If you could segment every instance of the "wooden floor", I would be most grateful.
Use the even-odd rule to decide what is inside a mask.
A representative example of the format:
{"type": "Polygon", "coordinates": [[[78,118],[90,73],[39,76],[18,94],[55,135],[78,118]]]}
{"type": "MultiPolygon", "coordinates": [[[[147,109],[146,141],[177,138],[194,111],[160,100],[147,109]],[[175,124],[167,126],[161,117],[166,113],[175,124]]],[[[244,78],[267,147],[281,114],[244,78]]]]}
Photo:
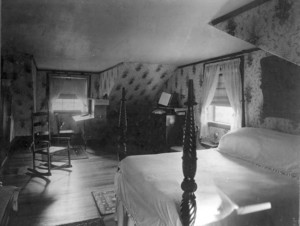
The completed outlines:
{"type": "MultiPolygon", "coordinates": [[[[50,180],[48,181],[38,177],[33,177],[26,175],[27,168],[32,166],[31,155],[23,154],[13,155],[7,163],[3,178],[4,185],[14,185],[22,188],[19,197],[19,210],[10,221],[10,225],[35,226],[50,226],[85,220],[100,217],[100,215],[93,198],[91,192],[95,190],[99,187],[105,185],[113,184],[114,176],[117,164],[116,154],[106,151],[99,147],[93,148],[88,147],[87,150],[89,157],[88,159],[74,160],[71,162],[73,167],[65,170],[58,169],[52,171],[52,176],[46,177],[50,180]]],[[[112,214],[104,218],[105,225],[110,226],[115,225],[112,214]]]]}

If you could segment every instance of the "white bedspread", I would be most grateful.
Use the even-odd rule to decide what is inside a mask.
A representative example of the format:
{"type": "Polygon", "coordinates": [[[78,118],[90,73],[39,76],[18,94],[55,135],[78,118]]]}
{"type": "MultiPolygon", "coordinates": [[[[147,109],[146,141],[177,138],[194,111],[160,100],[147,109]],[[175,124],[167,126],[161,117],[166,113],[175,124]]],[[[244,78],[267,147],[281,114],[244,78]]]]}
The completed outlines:
{"type": "MultiPolygon", "coordinates": [[[[226,217],[236,208],[240,206],[248,205],[265,202],[271,202],[272,206],[272,213],[277,217],[275,225],[289,225],[287,221],[292,222],[297,218],[298,220],[299,207],[298,203],[299,197],[298,193],[299,189],[297,181],[286,176],[280,175],[253,165],[242,160],[238,160],[221,154],[214,149],[197,151],[198,162],[198,166],[195,180],[198,186],[196,193],[197,205],[197,209],[196,226],[205,225],[226,217]]],[[[123,204],[138,226],[181,226],[179,212],[181,197],[183,192],[180,187],[183,177],[181,165],[182,163],[182,153],[167,153],[163,154],[134,156],[126,157],[119,165],[120,170],[116,175],[116,193],[118,198],[123,204]]]]}

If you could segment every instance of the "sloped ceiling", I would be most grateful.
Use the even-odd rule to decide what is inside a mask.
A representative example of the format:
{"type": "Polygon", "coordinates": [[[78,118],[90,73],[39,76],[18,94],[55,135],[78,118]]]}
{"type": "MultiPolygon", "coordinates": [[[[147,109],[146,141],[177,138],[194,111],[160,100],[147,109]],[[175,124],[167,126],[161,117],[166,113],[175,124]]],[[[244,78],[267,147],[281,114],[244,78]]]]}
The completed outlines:
{"type": "Polygon", "coordinates": [[[246,11],[219,23],[215,24],[215,27],[229,34],[253,44],[264,50],[287,60],[300,66],[300,0],[294,0],[284,1],[280,0],[271,0],[273,1],[268,1],[261,5],[246,11]]]}
{"type": "Polygon", "coordinates": [[[34,55],[38,68],[49,69],[78,70],[85,71],[101,71],[120,62],[139,62],[181,65],[246,49],[253,48],[251,44],[230,36],[207,24],[214,19],[252,1],[250,0],[189,0],[185,1],[179,0],[128,0],[124,1],[112,0],[12,0],[2,0],[2,53],[10,53],[15,51],[28,53],[34,55]]]}

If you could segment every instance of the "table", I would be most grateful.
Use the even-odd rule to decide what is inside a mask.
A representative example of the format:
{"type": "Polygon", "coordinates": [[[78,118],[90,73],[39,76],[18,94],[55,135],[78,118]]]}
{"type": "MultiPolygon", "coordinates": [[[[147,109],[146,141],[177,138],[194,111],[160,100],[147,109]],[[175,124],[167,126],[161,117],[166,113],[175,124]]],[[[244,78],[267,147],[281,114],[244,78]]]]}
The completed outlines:
{"type": "Polygon", "coordinates": [[[78,115],[72,116],[73,119],[76,123],[83,122],[83,126],[81,131],[81,135],[84,143],[85,149],[86,151],[87,138],[86,140],[85,131],[85,121],[92,119],[94,119],[94,115],[90,114],[86,114],[82,115],[78,115]]]}

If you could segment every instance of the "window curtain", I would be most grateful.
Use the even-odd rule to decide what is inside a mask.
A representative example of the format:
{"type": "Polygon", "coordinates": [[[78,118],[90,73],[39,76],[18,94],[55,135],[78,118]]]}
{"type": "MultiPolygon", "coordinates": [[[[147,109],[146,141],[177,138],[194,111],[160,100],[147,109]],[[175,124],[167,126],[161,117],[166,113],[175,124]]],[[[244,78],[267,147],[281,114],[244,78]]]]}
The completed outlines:
{"type": "Polygon", "coordinates": [[[84,111],[86,112],[88,111],[87,96],[87,80],[86,78],[76,77],[72,77],[68,78],[64,77],[61,78],[57,76],[53,76],[51,77],[50,78],[50,91],[49,95],[50,105],[50,110],[52,113],[52,101],[58,98],[60,94],[75,94],[82,102],[84,106],[84,111]]]}
{"type": "Polygon", "coordinates": [[[207,137],[208,135],[208,108],[213,99],[217,86],[219,77],[220,69],[220,68],[218,64],[212,64],[210,65],[206,65],[204,71],[204,75],[203,88],[202,90],[200,104],[201,102],[201,112],[200,116],[201,124],[200,137],[207,137]]]}
{"type": "Polygon", "coordinates": [[[227,61],[223,63],[220,65],[220,69],[222,72],[224,78],[224,82],[226,91],[230,104],[233,109],[234,112],[233,121],[231,124],[231,131],[233,131],[239,128],[241,128],[242,114],[242,103],[241,105],[242,89],[241,79],[240,68],[240,59],[234,59],[236,60],[227,61]]]}

